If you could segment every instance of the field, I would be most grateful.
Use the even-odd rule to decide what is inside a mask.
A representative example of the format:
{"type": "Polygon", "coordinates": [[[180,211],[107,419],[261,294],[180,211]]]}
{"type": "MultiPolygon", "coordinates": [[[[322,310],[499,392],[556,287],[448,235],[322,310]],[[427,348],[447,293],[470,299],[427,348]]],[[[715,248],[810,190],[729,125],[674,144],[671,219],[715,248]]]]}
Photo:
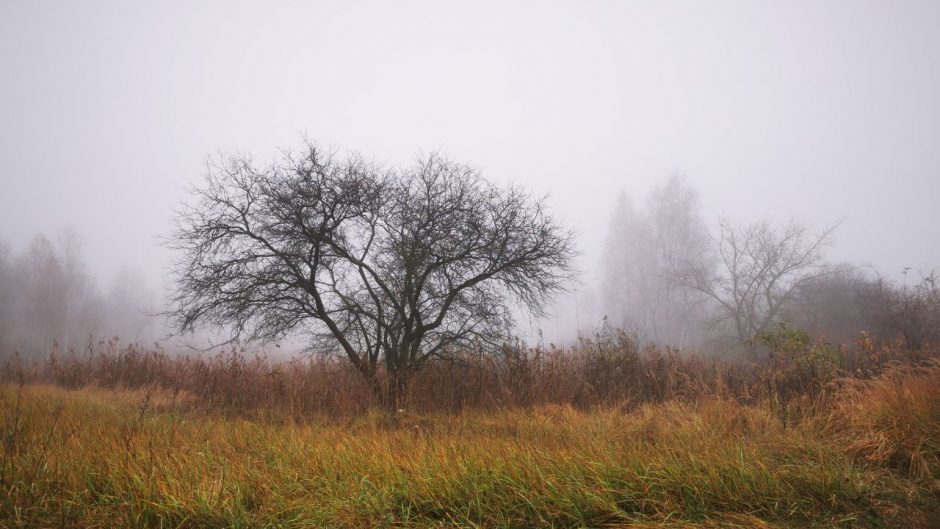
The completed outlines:
{"type": "Polygon", "coordinates": [[[867,380],[836,380],[829,390],[785,417],[770,398],[751,402],[715,394],[622,406],[575,407],[559,404],[451,412],[380,411],[308,418],[238,413],[200,405],[201,398],[184,389],[108,387],[92,384],[69,388],[42,382],[6,383],[0,388],[3,433],[0,479],[0,527],[786,527],[938,527],[940,519],[940,364],[929,360],[916,365],[896,365],[867,380]]]}

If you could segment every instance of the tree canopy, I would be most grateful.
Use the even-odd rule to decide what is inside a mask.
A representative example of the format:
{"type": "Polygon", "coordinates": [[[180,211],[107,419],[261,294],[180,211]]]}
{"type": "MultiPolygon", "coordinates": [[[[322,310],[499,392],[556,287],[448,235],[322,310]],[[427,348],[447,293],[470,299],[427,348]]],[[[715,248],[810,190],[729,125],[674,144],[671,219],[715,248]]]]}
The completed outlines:
{"type": "Polygon", "coordinates": [[[384,168],[356,154],[340,157],[308,144],[301,152],[286,152],[278,162],[260,167],[246,156],[228,156],[210,169],[205,185],[193,189],[193,200],[182,208],[170,245],[181,254],[175,270],[178,280],[171,315],[181,331],[190,331],[202,323],[231,327],[237,339],[273,341],[295,333],[306,333],[314,350],[344,354],[392,406],[400,400],[410,374],[431,357],[444,357],[461,347],[498,345],[511,334],[513,308],[518,304],[538,315],[572,275],[571,260],[575,254],[573,234],[554,221],[544,203],[518,187],[494,185],[469,166],[456,163],[439,154],[420,156],[412,166],[401,169],[384,168]]]}

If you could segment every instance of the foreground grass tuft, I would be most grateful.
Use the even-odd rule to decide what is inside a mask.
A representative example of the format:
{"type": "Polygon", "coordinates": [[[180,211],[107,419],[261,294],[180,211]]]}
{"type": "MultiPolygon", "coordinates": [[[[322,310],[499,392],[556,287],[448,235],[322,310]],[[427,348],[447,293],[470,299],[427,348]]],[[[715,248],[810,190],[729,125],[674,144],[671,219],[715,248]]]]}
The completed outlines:
{"type": "Polygon", "coordinates": [[[940,365],[926,367],[894,369],[874,381],[845,384],[829,407],[786,427],[772,410],[717,398],[642,406],[628,413],[607,409],[583,412],[559,405],[524,411],[451,415],[372,414],[352,419],[280,424],[229,418],[187,410],[184,397],[157,391],[66,390],[49,386],[1,387],[3,469],[0,473],[0,527],[474,527],[936,527],[940,520],[932,506],[940,499],[940,365]]]}

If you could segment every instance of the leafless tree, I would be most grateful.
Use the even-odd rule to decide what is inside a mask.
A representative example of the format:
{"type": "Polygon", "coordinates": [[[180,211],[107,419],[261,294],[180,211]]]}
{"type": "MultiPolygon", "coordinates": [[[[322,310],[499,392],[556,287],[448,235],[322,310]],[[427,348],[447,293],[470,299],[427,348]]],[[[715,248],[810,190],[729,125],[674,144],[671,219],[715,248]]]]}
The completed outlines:
{"type": "Polygon", "coordinates": [[[920,282],[908,287],[906,273],[904,283],[901,288],[889,289],[887,298],[882,306],[886,309],[889,328],[902,339],[905,346],[910,350],[918,350],[928,345],[940,342],[940,278],[934,270],[921,276],[920,282]]]}
{"type": "Polygon", "coordinates": [[[17,276],[20,286],[20,292],[17,301],[18,308],[17,323],[21,344],[25,345],[29,354],[49,354],[54,343],[61,343],[63,333],[66,329],[67,317],[64,293],[68,285],[54,244],[43,235],[36,235],[25,252],[17,261],[17,276]]]}
{"type": "Polygon", "coordinates": [[[792,221],[778,228],[766,221],[740,226],[722,220],[717,243],[719,262],[718,269],[712,273],[708,269],[691,266],[685,269],[680,276],[683,283],[703,293],[713,300],[717,306],[719,322],[730,322],[736,342],[745,349],[752,359],[757,359],[757,350],[753,338],[760,332],[771,328],[796,289],[807,282],[828,272],[823,252],[830,242],[835,226],[814,235],[807,226],[792,221]]]}
{"type": "Polygon", "coordinates": [[[4,301],[0,303],[0,356],[13,348],[13,336],[15,327],[14,320],[18,292],[15,283],[14,271],[10,256],[10,249],[4,242],[0,240],[0,298],[4,301]]]}
{"type": "Polygon", "coordinates": [[[70,347],[69,337],[73,334],[75,305],[77,300],[82,294],[88,281],[82,257],[82,247],[83,241],[77,232],[68,226],[59,235],[58,257],[64,281],[63,290],[65,313],[64,329],[61,334],[63,341],[63,350],[68,351],[70,347]]]}
{"type": "Polygon", "coordinates": [[[285,153],[279,161],[261,168],[244,156],[225,157],[210,169],[206,185],[194,189],[194,200],[180,211],[177,229],[168,245],[181,253],[175,272],[179,280],[170,314],[181,331],[191,331],[200,323],[229,327],[236,339],[266,342],[303,332],[311,339],[311,349],[344,355],[370,383],[373,389],[389,406],[399,406],[410,376],[430,357],[445,357],[458,348],[501,343],[510,332],[514,303],[538,313],[573,274],[570,263],[575,253],[572,232],[562,229],[547,212],[545,203],[520,189],[490,184],[476,170],[436,154],[420,157],[411,168],[388,171],[355,155],[339,157],[308,144],[301,152],[285,153]]]}
{"type": "Polygon", "coordinates": [[[617,325],[632,330],[661,344],[666,344],[684,349],[695,341],[701,298],[700,294],[673,280],[675,270],[689,266],[705,270],[709,265],[703,258],[709,240],[700,214],[697,194],[680,174],[673,174],[670,178],[655,187],[641,210],[635,209],[625,195],[621,195],[611,218],[604,256],[603,294],[609,318],[617,325]]]}

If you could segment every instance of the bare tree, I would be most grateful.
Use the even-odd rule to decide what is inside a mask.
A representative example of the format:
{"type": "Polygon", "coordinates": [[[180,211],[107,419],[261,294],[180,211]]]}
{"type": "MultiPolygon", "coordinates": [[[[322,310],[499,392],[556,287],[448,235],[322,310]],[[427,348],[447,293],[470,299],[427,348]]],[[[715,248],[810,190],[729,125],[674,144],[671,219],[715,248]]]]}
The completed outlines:
{"type": "Polygon", "coordinates": [[[905,271],[905,280],[902,287],[888,290],[886,302],[882,306],[888,317],[889,329],[899,336],[909,350],[917,350],[940,341],[940,279],[935,270],[921,275],[921,280],[910,288],[907,283],[907,271],[905,271]]]}
{"type": "Polygon", "coordinates": [[[693,266],[702,270],[711,270],[712,262],[707,259],[708,233],[700,212],[699,195],[682,174],[675,173],[663,183],[655,187],[648,200],[647,208],[653,230],[654,254],[658,263],[655,278],[660,293],[658,302],[663,336],[668,338],[673,345],[683,349],[688,346],[693,336],[700,338],[695,331],[702,328],[702,297],[699,292],[689,288],[674,280],[675,272],[685,266],[693,266]]]}
{"type": "Polygon", "coordinates": [[[604,257],[603,295],[609,312],[608,317],[617,325],[633,329],[659,343],[685,348],[695,339],[693,329],[698,326],[697,310],[702,295],[673,280],[675,270],[689,265],[704,270],[708,264],[702,259],[709,239],[699,212],[698,195],[680,174],[673,174],[670,178],[655,187],[641,210],[636,210],[625,195],[621,194],[611,219],[604,257]]]}
{"type": "Polygon", "coordinates": [[[84,334],[88,303],[93,297],[93,285],[85,270],[81,249],[81,239],[75,231],[67,228],[60,233],[57,245],[42,234],[35,236],[26,252],[17,259],[16,268],[11,271],[15,277],[10,299],[5,301],[13,307],[9,310],[16,322],[18,337],[14,339],[21,351],[29,355],[48,354],[54,343],[66,352],[74,344],[72,340],[84,334]]]}
{"type": "Polygon", "coordinates": [[[731,322],[737,343],[744,348],[752,359],[757,359],[757,349],[753,339],[759,333],[772,327],[796,289],[812,279],[826,273],[828,269],[824,260],[824,250],[830,242],[835,226],[813,235],[806,226],[792,221],[778,229],[766,221],[742,226],[735,226],[724,220],[720,224],[718,243],[719,267],[715,272],[693,266],[687,267],[680,276],[683,283],[705,294],[717,304],[719,322],[731,322]]]}
{"type": "Polygon", "coordinates": [[[13,319],[15,314],[18,293],[16,287],[13,267],[10,257],[11,251],[4,241],[0,240],[0,299],[4,300],[0,304],[0,356],[9,352],[13,345],[13,337],[15,326],[13,319]]]}
{"type": "Polygon", "coordinates": [[[643,211],[638,211],[626,194],[621,192],[610,219],[603,257],[602,297],[607,318],[616,326],[641,335],[651,334],[654,340],[660,339],[655,334],[655,326],[651,321],[651,307],[658,294],[657,268],[656,255],[652,250],[654,239],[648,219],[643,211]]]}
{"type": "Polygon", "coordinates": [[[64,286],[63,290],[65,310],[65,320],[62,335],[64,351],[69,351],[70,344],[69,340],[74,328],[73,321],[76,301],[81,297],[89,279],[86,274],[82,257],[82,240],[78,233],[70,227],[66,227],[60,234],[58,257],[64,281],[64,286]]]}
{"type": "Polygon", "coordinates": [[[25,347],[24,352],[29,355],[48,354],[52,349],[53,344],[59,341],[66,327],[67,317],[63,295],[68,285],[55,247],[49,239],[42,235],[38,235],[33,238],[27,250],[17,261],[17,276],[20,292],[18,302],[17,326],[21,346],[25,347]]]}
{"type": "Polygon", "coordinates": [[[501,343],[510,332],[514,302],[538,314],[573,274],[570,263],[575,253],[573,235],[554,222],[542,201],[515,187],[499,187],[484,180],[477,171],[436,154],[421,157],[413,167],[398,171],[384,169],[353,155],[341,159],[309,145],[300,153],[285,153],[280,161],[263,168],[244,157],[227,157],[210,169],[206,186],[194,189],[195,200],[181,210],[176,231],[169,245],[182,253],[176,269],[178,284],[170,314],[181,331],[192,331],[198,323],[231,327],[234,338],[265,342],[304,332],[311,339],[311,349],[345,355],[389,406],[399,406],[411,375],[429,358],[445,357],[457,348],[501,343]]]}

